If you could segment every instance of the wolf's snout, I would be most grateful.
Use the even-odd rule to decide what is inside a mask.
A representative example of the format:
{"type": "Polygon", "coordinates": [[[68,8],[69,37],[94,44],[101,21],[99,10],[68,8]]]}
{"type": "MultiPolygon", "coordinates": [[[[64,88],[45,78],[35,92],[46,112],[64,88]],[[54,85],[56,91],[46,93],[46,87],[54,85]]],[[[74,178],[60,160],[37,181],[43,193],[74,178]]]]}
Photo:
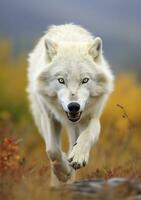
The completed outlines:
{"type": "Polygon", "coordinates": [[[68,104],[68,111],[70,112],[66,112],[67,116],[70,121],[75,122],[79,121],[79,120],[81,116],[82,112],[80,112],[80,104],[79,104],[76,102],[72,102],[68,104]]]}
{"type": "Polygon", "coordinates": [[[77,113],[80,109],[80,105],[78,103],[74,102],[68,104],[68,108],[69,112],[73,113],[77,113]]]}

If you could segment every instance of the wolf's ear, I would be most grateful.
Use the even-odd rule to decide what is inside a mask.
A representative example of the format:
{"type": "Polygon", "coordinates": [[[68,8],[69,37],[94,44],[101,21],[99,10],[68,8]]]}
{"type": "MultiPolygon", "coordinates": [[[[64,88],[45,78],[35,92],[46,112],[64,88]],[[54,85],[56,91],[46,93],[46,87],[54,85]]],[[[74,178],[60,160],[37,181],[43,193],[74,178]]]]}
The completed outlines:
{"type": "Polygon", "coordinates": [[[100,37],[96,37],[94,40],[94,41],[90,46],[89,44],[89,48],[88,52],[93,58],[95,62],[99,62],[102,54],[102,41],[100,37]]]}
{"type": "Polygon", "coordinates": [[[52,61],[53,57],[57,54],[57,50],[58,46],[54,41],[47,39],[45,39],[45,46],[47,54],[49,61],[52,61]]]}

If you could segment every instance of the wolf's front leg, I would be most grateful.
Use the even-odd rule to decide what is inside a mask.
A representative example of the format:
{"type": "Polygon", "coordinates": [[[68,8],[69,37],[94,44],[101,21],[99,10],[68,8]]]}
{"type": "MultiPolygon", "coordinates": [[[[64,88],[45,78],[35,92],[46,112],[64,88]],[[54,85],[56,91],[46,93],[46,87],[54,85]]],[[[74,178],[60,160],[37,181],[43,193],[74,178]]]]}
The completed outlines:
{"type": "Polygon", "coordinates": [[[71,170],[72,170],[68,163],[66,154],[65,153],[61,151],[61,148],[59,144],[60,136],[60,132],[56,126],[56,120],[50,117],[49,119],[48,119],[43,116],[42,117],[42,126],[45,132],[46,129],[46,135],[45,139],[47,151],[51,163],[51,167],[54,173],[57,177],[59,181],[65,182],[70,178],[71,174],[71,170]],[[48,120],[48,124],[47,122],[48,120]]]}
{"type": "MultiPolygon", "coordinates": [[[[45,105],[44,99],[40,96],[38,96],[36,100],[38,101],[38,105],[40,109],[40,130],[44,138],[46,146],[46,150],[48,154],[51,164],[51,168],[53,172],[59,181],[64,182],[65,182],[70,178],[72,169],[69,165],[67,158],[67,157],[64,152],[61,151],[60,136],[61,125],[47,109],[45,105]]],[[[51,181],[53,186],[55,186],[55,183],[52,183],[55,181],[51,181]]]]}
{"type": "Polygon", "coordinates": [[[70,164],[74,169],[78,169],[85,166],[88,162],[90,150],[92,146],[98,139],[100,131],[100,124],[98,119],[94,118],[92,118],[87,128],[81,133],[76,142],[69,156],[69,160],[70,164]]]}

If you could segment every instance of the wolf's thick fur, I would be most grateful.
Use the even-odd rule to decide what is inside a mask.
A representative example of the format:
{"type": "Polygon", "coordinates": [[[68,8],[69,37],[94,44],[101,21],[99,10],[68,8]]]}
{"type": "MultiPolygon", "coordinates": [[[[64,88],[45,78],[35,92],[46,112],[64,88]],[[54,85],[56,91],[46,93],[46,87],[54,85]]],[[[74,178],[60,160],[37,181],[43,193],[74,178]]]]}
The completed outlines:
{"type": "Polygon", "coordinates": [[[52,185],[60,184],[59,183],[68,181],[72,175],[74,169],[78,169],[85,166],[88,162],[90,150],[92,146],[98,139],[100,131],[100,124],[99,119],[104,106],[113,88],[113,76],[109,67],[109,66],[104,58],[102,50],[102,42],[101,38],[92,36],[87,30],[79,26],[71,24],[65,24],[67,25],[52,26],[40,40],[34,50],[30,53],[29,57],[28,80],[29,82],[27,90],[31,104],[31,109],[37,126],[45,141],[47,153],[51,162],[52,174],[52,185]],[[60,144],[60,134],[61,126],[65,126],[67,128],[69,139],[69,151],[68,155],[62,152],[60,144]]]}

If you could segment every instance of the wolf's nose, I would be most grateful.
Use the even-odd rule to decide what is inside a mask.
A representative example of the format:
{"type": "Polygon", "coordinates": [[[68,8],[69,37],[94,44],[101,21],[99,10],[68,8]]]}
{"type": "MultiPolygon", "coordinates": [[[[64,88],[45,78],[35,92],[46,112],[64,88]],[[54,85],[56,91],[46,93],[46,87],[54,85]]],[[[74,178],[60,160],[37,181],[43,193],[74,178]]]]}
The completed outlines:
{"type": "Polygon", "coordinates": [[[80,105],[78,103],[74,102],[69,104],[68,105],[68,109],[69,111],[74,113],[79,111],[80,107],[80,105]]]}

